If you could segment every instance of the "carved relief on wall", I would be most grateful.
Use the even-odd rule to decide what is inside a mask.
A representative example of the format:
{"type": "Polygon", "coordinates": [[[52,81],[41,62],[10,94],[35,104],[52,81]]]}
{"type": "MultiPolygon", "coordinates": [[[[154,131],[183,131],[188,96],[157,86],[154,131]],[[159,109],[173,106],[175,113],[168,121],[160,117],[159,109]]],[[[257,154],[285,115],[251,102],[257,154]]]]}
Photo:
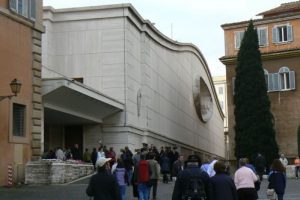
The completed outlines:
{"type": "Polygon", "coordinates": [[[212,96],[205,82],[200,76],[201,75],[197,75],[194,80],[193,89],[193,95],[196,112],[201,121],[206,122],[210,120],[212,116],[213,112],[213,103],[212,96]]]}

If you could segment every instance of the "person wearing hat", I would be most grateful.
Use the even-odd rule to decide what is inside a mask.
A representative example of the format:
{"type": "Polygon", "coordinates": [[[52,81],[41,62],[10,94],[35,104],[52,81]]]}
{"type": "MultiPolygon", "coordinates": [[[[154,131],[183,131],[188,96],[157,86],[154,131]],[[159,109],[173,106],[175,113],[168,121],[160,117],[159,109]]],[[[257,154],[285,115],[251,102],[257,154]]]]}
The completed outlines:
{"type": "Polygon", "coordinates": [[[98,173],[92,176],[90,180],[89,184],[86,190],[86,194],[91,197],[94,197],[94,200],[121,200],[121,195],[120,191],[119,186],[115,177],[111,174],[109,172],[110,165],[109,162],[112,158],[106,158],[102,157],[97,160],[96,165],[98,172],[98,173]]]}
{"type": "Polygon", "coordinates": [[[196,155],[190,155],[185,163],[185,169],[181,172],[179,173],[177,178],[175,184],[172,196],[172,200],[179,200],[186,199],[197,200],[195,199],[211,200],[212,192],[211,184],[210,183],[210,179],[207,173],[204,171],[200,169],[201,164],[201,159],[196,155]]]}

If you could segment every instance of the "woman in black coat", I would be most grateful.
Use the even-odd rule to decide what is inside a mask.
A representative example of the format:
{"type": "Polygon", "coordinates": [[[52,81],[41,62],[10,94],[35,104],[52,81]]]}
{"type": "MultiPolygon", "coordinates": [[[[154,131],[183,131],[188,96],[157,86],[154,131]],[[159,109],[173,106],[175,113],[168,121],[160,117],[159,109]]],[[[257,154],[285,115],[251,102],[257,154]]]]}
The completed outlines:
{"type": "Polygon", "coordinates": [[[285,191],[286,183],[285,167],[284,167],[279,159],[275,159],[272,164],[268,179],[269,183],[268,188],[270,189],[274,189],[277,195],[278,200],[283,200],[283,196],[285,191]]]}
{"type": "Polygon", "coordinates": [[[212,200],[225,200],[223,199],[237,200],[237,193],[236,188],[234,182],[232,178],[226,174],[226,167],[223,161],[217,161],[214,165],[214,169],[216,173],[213,177],[209,178],[211,179],[212,189],[212,200]]]}

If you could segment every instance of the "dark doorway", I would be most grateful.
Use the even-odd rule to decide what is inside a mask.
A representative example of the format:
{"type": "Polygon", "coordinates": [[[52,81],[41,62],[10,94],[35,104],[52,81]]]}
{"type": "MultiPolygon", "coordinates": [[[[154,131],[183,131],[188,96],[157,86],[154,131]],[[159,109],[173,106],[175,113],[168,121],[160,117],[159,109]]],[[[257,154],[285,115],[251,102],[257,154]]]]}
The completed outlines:
{"type": "Polygon", "coordinates": [[[82,156],[83,140],[83,127],[80,125],[72,126],[66,126],[65,129],[65,147],[68,148],[72,149],[74,146],[74,144],[78,144],[79,145],[79,149],[82,156]]]}

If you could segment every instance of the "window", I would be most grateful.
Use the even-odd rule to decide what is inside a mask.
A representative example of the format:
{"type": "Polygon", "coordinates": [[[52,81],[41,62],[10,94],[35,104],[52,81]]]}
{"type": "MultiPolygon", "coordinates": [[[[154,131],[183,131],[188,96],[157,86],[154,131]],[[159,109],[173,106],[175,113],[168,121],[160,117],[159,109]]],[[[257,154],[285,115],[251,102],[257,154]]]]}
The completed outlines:
{"type": "Polygon", "coordinates": [[[263,27],[261,28],[257,28],[257,32],[259,44],[259,46],[267,46],[268,44],[268,33],[267,29],[268,31],[267,27],[263,27]]]}
{"type": "Polygon", "coordinates": [[[9,1],[10,9],[18,14],[23,16],[32,20],[35,20],[36,16],[36,0],[11,0],[9,1]]]}
{"type": "Polygon", "coordinates": [[[20,104],[15,104],[14,102],[13,107],[13,136],[25,137],[25,116],[26,108],[25,106],[20,104]]]}
{"type": "Polygon", "coordinates": [[[223,87],[220,87],[218,88],[219,92],[218,90],[219,94],[223,94],[223,87]]]}
{"type": "Polygon", "coordinates": [[[295,76],[294,71],[290,71],[288,67],[283,67],[279,69],[279,86],[281,90],[286,90],[295,89],[295,76]]]}
{"type": "Polygon", "coordinates": [[[235,37],[234,35],[235,39],[235,49],[239,49],[241,45],[244,34],[244,31],[239,31],[235,32],[235,37]]]}
{"type": "Polygon", "coordinates": [[[272,31],[273,41],[273,43],[278,43],[289,42],[293,40],[293,35],[292,26],[290,25],[281,25],[279,26],[275,26],[272,31]]]}

